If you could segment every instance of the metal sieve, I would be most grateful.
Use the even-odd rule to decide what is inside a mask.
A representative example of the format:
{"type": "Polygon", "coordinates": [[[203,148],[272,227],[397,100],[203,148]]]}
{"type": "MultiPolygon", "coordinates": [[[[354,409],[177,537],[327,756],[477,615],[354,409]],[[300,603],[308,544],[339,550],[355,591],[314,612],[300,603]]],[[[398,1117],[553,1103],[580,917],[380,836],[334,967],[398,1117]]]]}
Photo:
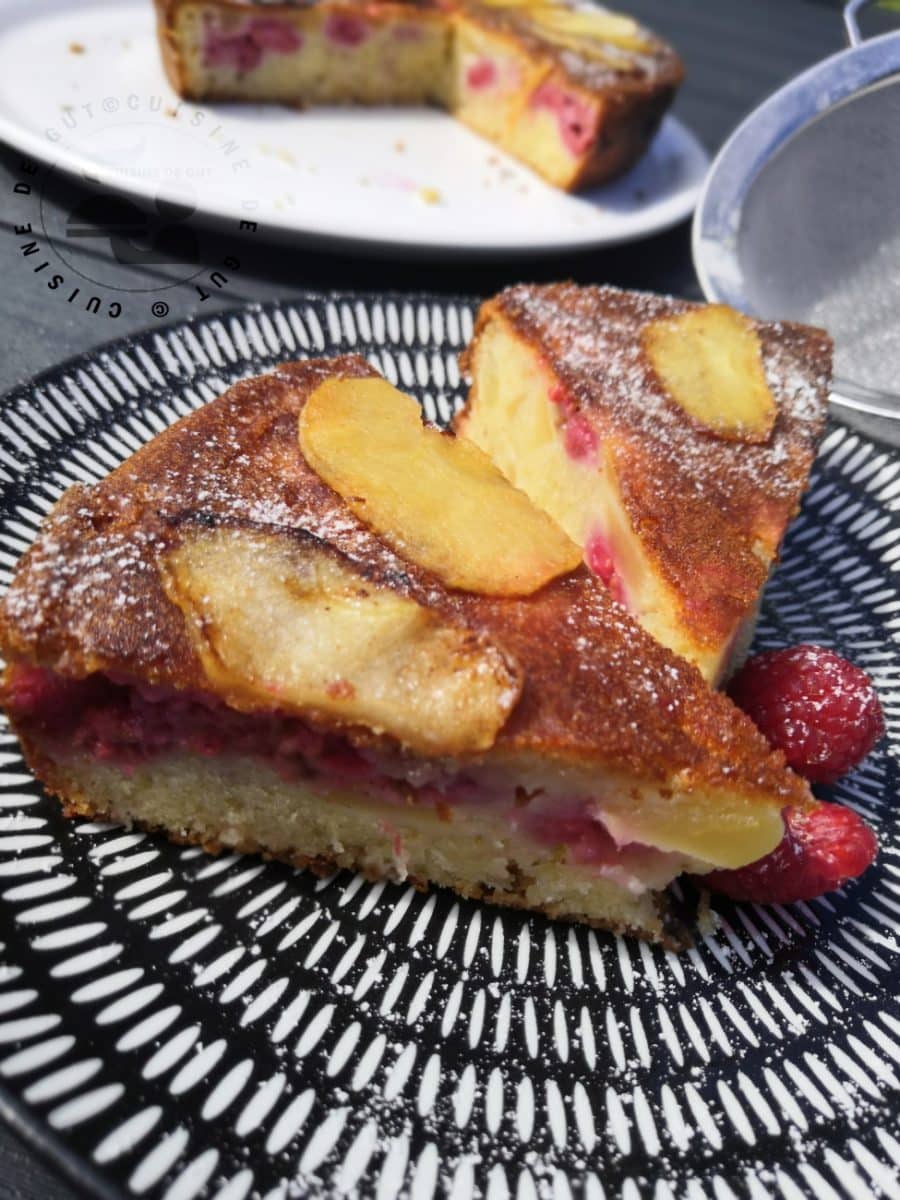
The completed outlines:
{"type": "Polygon", "coordinates": [[[863,41],[856,16],[871,0],[850,0],[843,12],[850,47],[807,70],[770,97],[740,125],[713,162],[698,205],[693,226],[693,259],[705,295],[762,318],[799,320],[826,327],[835,340],[835,379],[831,399],[834,415],[900,446],[900,30],[863,41]]]}

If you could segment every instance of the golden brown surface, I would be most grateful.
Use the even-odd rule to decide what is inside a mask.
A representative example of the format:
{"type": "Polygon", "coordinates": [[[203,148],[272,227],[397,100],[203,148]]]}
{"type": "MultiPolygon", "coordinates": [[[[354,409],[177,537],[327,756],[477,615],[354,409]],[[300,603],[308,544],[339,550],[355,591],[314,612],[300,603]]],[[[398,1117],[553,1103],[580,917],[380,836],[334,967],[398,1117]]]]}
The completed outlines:
{"type": "Polygon", "coordinates": [[[830,378],[831,341],[823,331],[789,323],[757,323],[767,381],[779,412],[769,439],[756,444],[725,440],[689,421],[656,376],[641,345],[641,330],[650,322],[699,308],[685,301],[609,288],[556,285],[511,287],[481,306],[473,342],[496,316],[537,352],[578,410],[590,420],[606,453],[611,454],[625,509],[646,554],[682,602],[681,618],[699,642],[714,645],[727,638],[756,602],[790,518],[797,512],[824,423],[830,378]]]}
{"type": "Polygon", "coordinates": [[[454,6],[467,18],[486,28],[507,32],[531,55],[547,60],[566,78],[595,93],[615,87],[623,103],[658,87],[669,88],[674,92],[684,77],[683,65],[672,47],[645,29],[640,29],[644,46],[639,50],[622,50],[618,53],[612,44],[604,58],[592,58],[541,37],[539,29],[530,17],[527,5],[497,7],[464,0],[454,6]]]}
{"type": "MultiPolygon", "coordinates": [[[[752,803],[805,803],[807,787],[786,770],[750,721],[722,696],[709,691],[696,670],[661,647],[642,631],[584,567],[524,599],[493,599],[451,591],[423,570],[403,561],[357,519],[307,465],[298,449],[297,419],[307,394],[330,375],[369,377],[373,370],[358,356],[283,365],[270,375],[244,381],[159,436],[100,484],[70,489],[51,515],[38,542],[24,558],[0,609],[0,648],[8,659],[25,659],[77,677],[96,671],[201,691],[211,687],[179,609],[164,595],[159,566],[189,528],[227,526],[323,541],[373,583],[411,597],[447,620],[490,640],[523,674],[522,696],[496,740],[492,757],[533,756],[632,773],[634,778],[662,782],[675,778],[681,795],[705,785],[738,791],[752,803]]],[[[350,729],[351,738],[366,739],[367,731],[350,729]]]]}

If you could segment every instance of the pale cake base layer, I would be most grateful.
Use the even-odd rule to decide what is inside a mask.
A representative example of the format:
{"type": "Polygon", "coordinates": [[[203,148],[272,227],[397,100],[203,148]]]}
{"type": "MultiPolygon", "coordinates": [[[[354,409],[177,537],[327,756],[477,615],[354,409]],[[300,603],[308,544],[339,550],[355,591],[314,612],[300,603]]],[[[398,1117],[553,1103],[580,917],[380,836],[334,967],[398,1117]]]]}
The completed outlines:
{"type": "Polygon", "coordinates": [[[361,872],[371,879],[409,880],[422,888],[430,884],[447,887],[462,895],[639,936],[676,948],[684,944],[684,931],[668,916],[666,896],[660,891],[634,895],[587,867],[563,862],[561,853],[516,834],[501,816],[482,810],[453,810],[449,820],[429,808],[376,803],[347,792],[319,793],[301,781],[286,782],[260,763],[246,759],[202,759],[183,755],[157,759],[126,774],[111,765],[85,759],[59,763],[32,742],[27,753],[36,773],[61,800],[70,814],[109,819],[163,831],[177,841],[201,844],[211,852],[225,849],[254,852],[320,871],[342,868],[361,872]]]}
{"type": "MultiPolygon", "coordinates": [[[[416,18],[415,37],[397,39],[396,32],[412,28],[395,19],[371,17],[367,25],[367,38],[361,45],[342,46],[326,36],[324,15],[312,8],[278,16],[279,21],[294,29],[303,40],[302,51],[266,54],[258,65],[243,72],[230,65],[215,66],[204,62],[205,5],[186,5],[179,9],[174,30],[189,80],[193,81],[190,91],[198,98],[240,99],[282,103],[299,107],[335,104],[450,105],[450,67],[452,48],[449,26],[441,15],[416,18]]],[[[223,30],[232,33],[240,29],[247,17],[238,10],[223,30]]]]}

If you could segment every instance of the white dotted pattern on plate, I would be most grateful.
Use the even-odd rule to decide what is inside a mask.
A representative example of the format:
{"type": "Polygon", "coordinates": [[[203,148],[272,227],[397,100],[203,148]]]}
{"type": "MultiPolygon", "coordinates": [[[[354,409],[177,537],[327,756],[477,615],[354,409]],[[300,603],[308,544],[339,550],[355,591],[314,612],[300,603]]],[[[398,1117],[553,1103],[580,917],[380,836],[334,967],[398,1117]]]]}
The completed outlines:
{"type": "MultiPolygon", "coordinates": [[[[886,707],[890,742],[837,790],[879,830],[882,857],[863,882],[809,904],[767,907],[718,904],[720,928],[682,956],[618,938],[342,874],[326,880],[244,856],[210,857],[134,830],[62,819],[31,778],[5,725],[0,728],[0,1089],[30,1129],[54,1132],[53,1153],[77,1163],[98,1191],[181,1200],[334,1196],[586,1200],[900,1196],[900,1008],[896,999],[900,901],[900,846],[895,815],[900,599],[894,576],[900,552],[900,458],[839,427],[825,439],[811,490],[766,597],[758,644],[812,640],[834,645],[874,674],[886,707]]],[[[152,334],[78,361],[16,394],[0,416],[0,484],[6,492],[0,532],[0,570],[4,584],[50,506],[71,482],[96,480],[163,428],[245,375],[285,359],[357,349],[392,380],[416,393],[430,418],[446,422],[461,396],[457,355],[472,331],[472,307],[464,301],[314,297],[152,334]]]]}

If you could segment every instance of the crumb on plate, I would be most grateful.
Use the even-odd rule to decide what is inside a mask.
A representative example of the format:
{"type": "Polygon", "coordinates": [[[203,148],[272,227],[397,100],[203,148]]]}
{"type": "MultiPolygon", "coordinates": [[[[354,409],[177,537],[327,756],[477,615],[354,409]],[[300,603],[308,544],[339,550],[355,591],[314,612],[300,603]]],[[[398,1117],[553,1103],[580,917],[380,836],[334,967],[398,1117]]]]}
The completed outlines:
{"type": "Polygon", "coordinates": [[[711,895],[709,891],[701,888],[697,911],[697,927],[703,936],[711,936],[716,932],[719,926],[719,914],[711,907],[711,895]]]}

